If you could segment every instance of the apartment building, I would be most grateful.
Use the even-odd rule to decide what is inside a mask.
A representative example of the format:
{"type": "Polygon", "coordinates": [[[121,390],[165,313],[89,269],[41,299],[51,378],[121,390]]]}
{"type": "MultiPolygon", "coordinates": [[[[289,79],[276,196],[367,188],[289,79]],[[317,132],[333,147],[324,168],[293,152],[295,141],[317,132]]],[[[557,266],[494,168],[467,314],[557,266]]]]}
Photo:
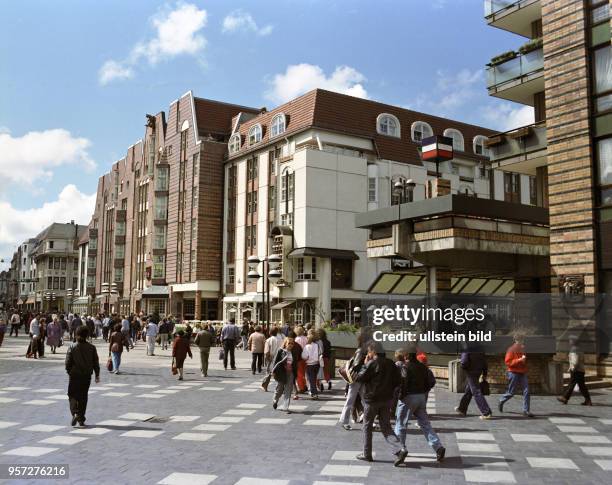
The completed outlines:
{"type": "MultiPolygon", "coordinates": [[[[485,5],[486,22],[492,27],[500,28],[517,34],[517,47],[521,35],[525,42],[515,51],[506,52],[492,59],[487,69],[489,95],[535,107],[535,124],[497,135],[488,140],[493,166],[505,171],[504,183],[510,184],[515,177],[535,176],[538,201],[550,210],[550,247],[551,291],[560,293],[567,284],[581,287],[586,295],[612,294],[612,58],[610,0],[577,1],[573,0],[528,0],[512,1],[486,0],[485,5]]],[[[593,309],[585,309],[585,322],[590,321],[593,358],[610,353],[611,344],[609,322],[612,315],[608,304],[597,318],[593,318],[593,309]],[[599,332],[592,331],[597,323],[599,332]]],[[[611,366],[603,359],[598,362],[602,371],[611,366]]]]}
{"type": "Polygon", "coordinates": [[[232,127],[232,120],[239,112],[244,117],[256,115],[260,110],[195,97],[190,91],[170,104],[169,111],[147,116],[144,137],[129,148],[125,157],[113,164],[111,170],[99,179],[95,209],[89,228],[87,246],[81,245],[82,261],[86,261],[86,277],[80,287],[80,295],[94,295],[93,311],[101,310],[117,312],[142,311],[163,315],[172,313],[188,318],[218,319],[220,310],[222,265],[221,260],[223,201],[223,161],[232,127]]]}
{"type": "Polygon", "coordinates": [[[452,138],[455,157],[438,167],[451,192],[488,200],[496,182],[490,176],[486,139],[494,133],[488,129],[420,113],[381,103],[317,89],[276,108],[253,117],[236,116],[232,123],[233,129],[228,145],[228,156],[225,166],[225,209],[223,237],[224,295],[224,316],[256,320],[320,322],[335,318],[352,323],[360,317],[352,312],[377,276],[394,265],[413,264],[405,260],[367,259],[368,233],[355,227],[355,215],[395,205],[401,202],[393,192],[394,185],[412,180],[415,184],[412,200],[424,200],[428,184],[436,178],[436,164],[420,161],[421,140],[435,134],[452,138]]]}

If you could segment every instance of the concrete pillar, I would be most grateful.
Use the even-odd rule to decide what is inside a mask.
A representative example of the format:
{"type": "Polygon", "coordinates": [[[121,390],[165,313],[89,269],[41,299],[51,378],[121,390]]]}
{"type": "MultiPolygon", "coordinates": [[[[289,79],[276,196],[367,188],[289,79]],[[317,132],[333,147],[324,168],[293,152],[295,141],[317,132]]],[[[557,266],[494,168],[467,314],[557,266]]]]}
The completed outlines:
{"type": "Polygon", "coordinates": [[[315,323],[317,327],[322,326],[325,322],[325,320],[331,320],[331,258],[319,258],[318,261],[319,268],[318,269],[320,275],[319,278],[319,296],[315,302],[317,310],[315,323]]]}
{"type": "Polygon", "coordinates": [[[428,294],[432,295],[451,292],[451,272],[449,268],[437,267],[427,267],[427,284],[428,294]]]}
{"type": "Polygon", "coordinates": [[[201,290],[196,290],[195,295],[195,306],[194,317],[197,321],[201,319],[201,290]]]}

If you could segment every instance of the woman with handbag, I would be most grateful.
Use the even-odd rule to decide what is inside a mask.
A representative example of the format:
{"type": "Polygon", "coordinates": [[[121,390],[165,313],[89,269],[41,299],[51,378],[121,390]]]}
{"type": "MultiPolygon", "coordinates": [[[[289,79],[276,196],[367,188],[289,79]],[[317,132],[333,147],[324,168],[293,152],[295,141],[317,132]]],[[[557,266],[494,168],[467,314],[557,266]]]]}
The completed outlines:
{"type": "Polygon", "coordinates": [[[485,352],[478,352],[466,351],[461,354],[460,364],[466,374],[466,385],[464,393],[459,404],[455,409],[461,416],[466,416],[469,405],[473,396],[476,403],[481,413],[480,419],[490,419],[492,416],[492,412],[484,396],[487,392],[482,393],[482,389],[486,390],[488,388],[487,375],[488,367],[485,352]],[[482,374],[482,382],[479,381],[482,374]]]}
{"type": "Polygon", "coordinates": [[[346,431],[352,429],[349,423],[351,413],[359,396],[361,396],[363,384],[359,382],[355,382],[354,378],[364,364],[367,353],[367,344],[371,337],[369,333],[366,329],[362,329],[358,337],[357,348],[353,356],[349,361],[347,365],[347,369],[350,380],[348,387],[348,391],[346,395],[346,400],[340,416],[339,422],[346,431]]]}
{"type": "Polygon", "coordinates": [[[187,354],[191,358],[193,357],[190,348],[190,341],[183,330],[180,330],[177,335],[172,346],[173,368],[175,365],[179,375],[178,380],[183,380],[183,367],[187,354]]]}
{"type": "Polygon", "coordinates": [[[306,375],[309,393],[310,397],[315,400],[318,399],[317,377],[320,366],[320,360],[322,360],[322,356],[319,345],[318,346],[316,335],[314,331],[309,331],[307,339],[307,343],[302,352],[302,359],[306,361],[306,375]]]}
{"type": "Polygon", "coordinates": [[[291,395],[297,370],[297,363],[301,360],[301,355],[293,338],[287,338],[283,343],[282,348],[278,349],[274,357],[272,368],[272,374],[277,383],[273,401],[273,408],[276,409],[280,402],[281,410],[289,413],[289,407],[291,400],[291,395]]]}
{"type": "Polygon", "coordinates": [[[119,369],[121,362],[121,356],[125,345],[125,347],[129,353],[129,342],[126,335],[122,332],[122,328],[120,322],[114,326],[113,330],[114,330],[109,339],[109,357],[111,357],[112,363],[112,368],[111,372],[115,374],[119,374],[119,369]]]}

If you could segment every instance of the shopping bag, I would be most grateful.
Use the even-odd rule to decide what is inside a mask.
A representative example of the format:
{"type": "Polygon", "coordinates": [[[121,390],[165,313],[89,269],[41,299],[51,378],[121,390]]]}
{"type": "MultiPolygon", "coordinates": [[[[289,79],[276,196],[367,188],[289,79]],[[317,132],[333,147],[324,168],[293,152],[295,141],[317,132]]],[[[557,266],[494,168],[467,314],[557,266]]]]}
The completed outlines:
{"type": "Polygon", "coordinates": [[[171,371],[173,375],[179,374],[178,373],[178,368],[177,370],[175,359],[173,358],[171,367],[171,371]]]}
{"type": "Polygon", "coordinates": [[[109,357],[107,361],[107,365],[106,366],[108,371],[111,372],[113,371],[113,365],[112,358],[109,357]]]}
{"type": "Polygon", "coordinates": [[[223,347],[222,349],[221,347],[219,351],[219,355],[218,359],[220,360],[224,360],[225,354],[223,347]]]}
{"type": "Polygon", "coordinates": [[[481,393],[485,396],[490,395],[490,386],[488,382],[488,381],[483,379],[480,383],[480,387],[481,393]]]}

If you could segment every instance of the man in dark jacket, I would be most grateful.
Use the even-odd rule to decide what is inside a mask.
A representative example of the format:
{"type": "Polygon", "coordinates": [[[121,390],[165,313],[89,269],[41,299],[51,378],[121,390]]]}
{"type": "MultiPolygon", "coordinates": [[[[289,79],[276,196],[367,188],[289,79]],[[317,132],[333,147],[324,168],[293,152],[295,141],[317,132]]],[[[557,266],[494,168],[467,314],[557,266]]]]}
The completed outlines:
{"type": "Polygon", "coordinates": [[[398,437],[394,434],[390,422],[390,412],[389,403],[393,397],[394,391],[400,384],[400,371],[391,360],[386,358],[384,351],[380,345],[371,341],[367,346],[367,354],[364,365],[357,375],[355,381],[364,383],[365,389],[363,394],[364,404],[364,425],[363,429],[364,441],[363,454],[357,455],[357,459],[372,462],[372,430],[375,419],[378,415],[380,428],[386,442],[393,450],[396,457],[394,465],[398,466],[403,463],[407,455],[406,449],[402,447],[398,437]]]}
{"type": "Polygon", "coordinates": [[[84,426],[86,409],[88,400],[88,391],[90,386],[92,373],[95,373],[95,382],[99,383],[100,368],[97,351],[95,346],[87,342],[89,331],[86,326],[80,326],[76,332],[76,344],[72,344],[67,351],[65,363],[65,367],[69,377],[68,393],[69,399],[70,409],[72,416],[71,426],[75,426],[78,422],[80,426],[84,426]]]}
{"type": "Polygon", "coordinates": [[[480,419],[489,419],[493,416],[491,410],[481,390],[479,382],[481,374],[485,382],[488,370],[486,356],[483,352],[473,351],[466,351],[461,354],[460,364],[462,368],[466,373],[466,384],[464,394],[459,404],[455,409],[459,414],[465,416],[473,395],[473,397],[481,413],[480,419]]]}
{"type": "Polygon", "coordinates": [[[204,328],[197,333],[194,343],[198,346],[200,351],[201,373],[202,377],[207,377],[209,359],[210,349],[214,342],[214,337],[208,328],[204,328]]]}
{"type": "Polygon", "coordinates": [[[431,426],[426,410],[427,394],[435,384],[435,378],[429,368],[417,360],[416,347],[408,350],[407,362],[401,369],[400,401],[397,409],[395,431],[401,443],[405,447],[408,423],[411,415],[416,417],[419,426],[429,444],[435,450],[438,461],[443,461],[445,454],[445,449],[442,445],[439,438],[431,426]]]}

